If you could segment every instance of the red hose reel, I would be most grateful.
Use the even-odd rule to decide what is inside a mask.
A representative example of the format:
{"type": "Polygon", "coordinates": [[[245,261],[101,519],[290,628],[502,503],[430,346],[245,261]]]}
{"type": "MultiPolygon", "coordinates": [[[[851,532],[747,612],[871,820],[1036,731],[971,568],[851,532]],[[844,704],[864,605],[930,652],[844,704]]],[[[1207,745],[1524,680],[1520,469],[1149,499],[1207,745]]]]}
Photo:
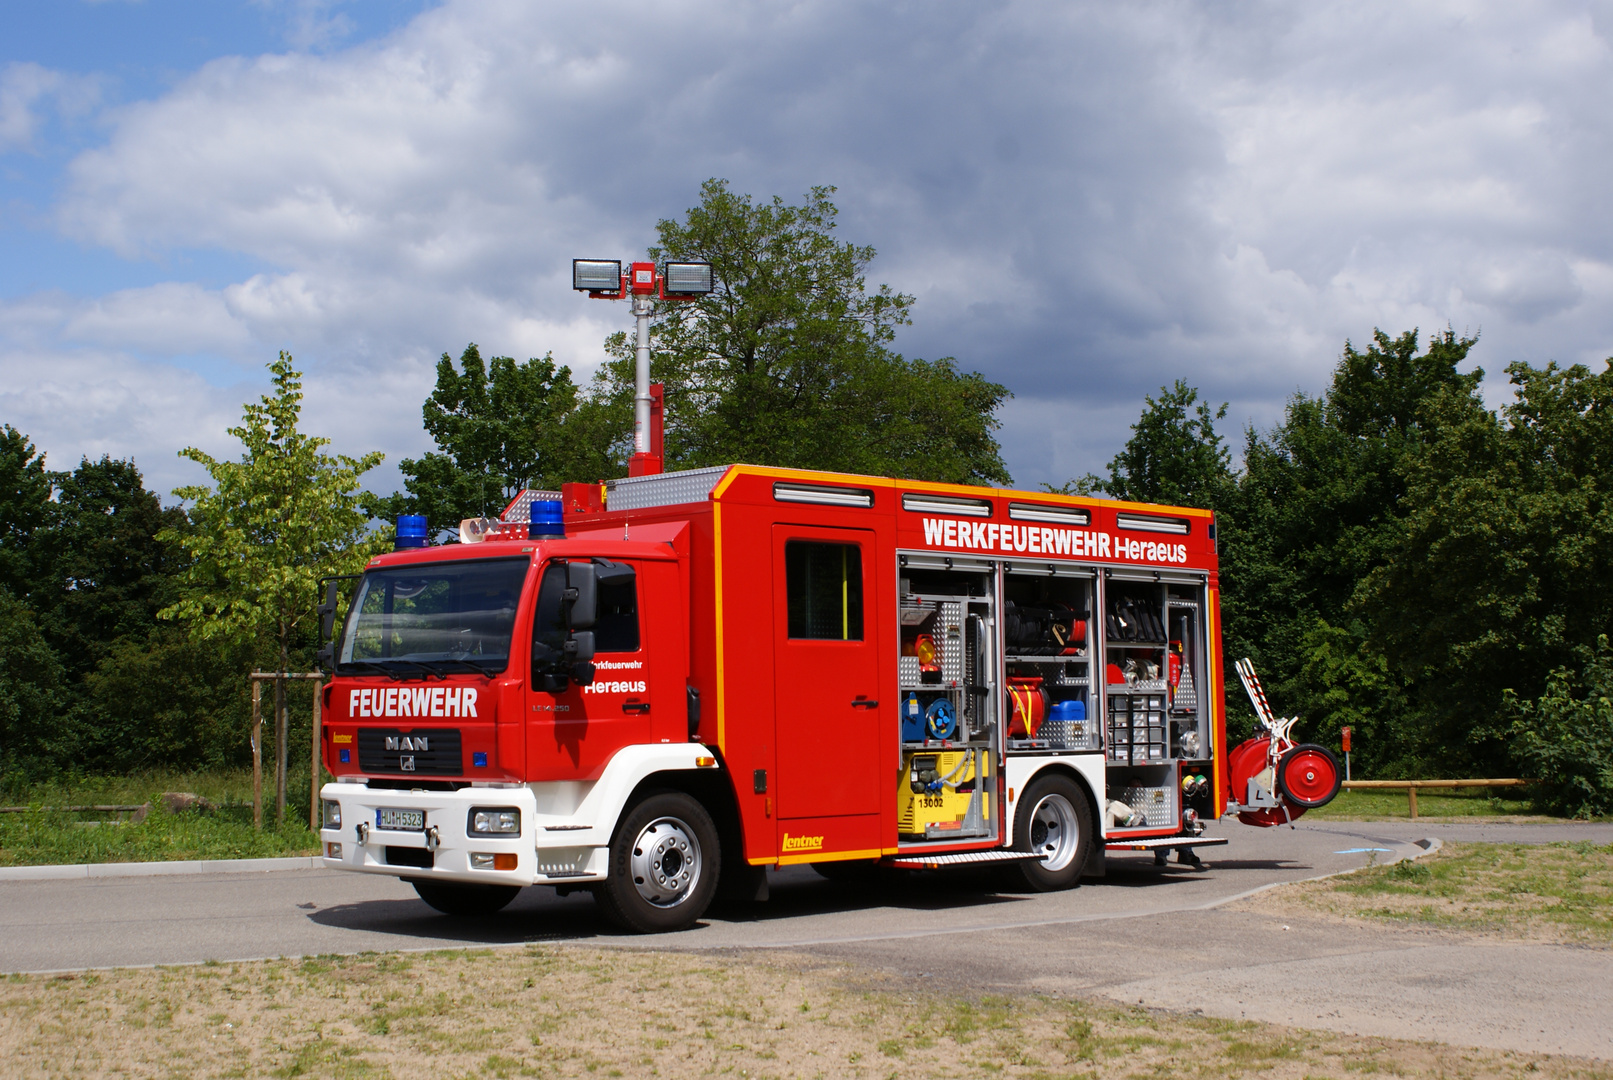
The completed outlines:
{"type": "Polygon", "coordinates": [[[1342,774],[1336,757],[1325,747],[1314,744],[1296,744],[1287,737],[1298,718],[1284,719],[1273,716],[1250,660],[1244,658],[1235,665],[1265,733],[1245,741],[1231,751],[1228,758],[1232,799],[1238,803],[1238,818],[1246,824],[1267,827],[1292,822],[1309,809],[1324,806],[1336,796],[1341,786],[1342,774]]]}

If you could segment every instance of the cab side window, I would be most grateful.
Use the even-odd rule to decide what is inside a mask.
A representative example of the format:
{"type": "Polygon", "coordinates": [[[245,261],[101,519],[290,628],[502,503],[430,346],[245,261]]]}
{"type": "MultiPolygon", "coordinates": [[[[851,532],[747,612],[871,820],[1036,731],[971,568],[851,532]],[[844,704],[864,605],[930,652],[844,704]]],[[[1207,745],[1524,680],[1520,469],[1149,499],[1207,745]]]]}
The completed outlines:
{"type": "MultiPolygon", "coordinates": [[[[596,622],[593,628],[596,652],[637,652],[640,646],[635,573],[622,580],[599,587],[596,622]]],[[[564,563],[554,562],[545,567],[538,597],[533,632],[533,641],[557,653],[565,646],[566,630],[562,604],[567,575],[564,563]]]]}
{"type": "Polygon", "coordinates": [[[599,588],[597,619],[594,629],[597,652],[636,652],[640,646],[635,574],[624,581],[613,585],[603,585],[599,588]]]}

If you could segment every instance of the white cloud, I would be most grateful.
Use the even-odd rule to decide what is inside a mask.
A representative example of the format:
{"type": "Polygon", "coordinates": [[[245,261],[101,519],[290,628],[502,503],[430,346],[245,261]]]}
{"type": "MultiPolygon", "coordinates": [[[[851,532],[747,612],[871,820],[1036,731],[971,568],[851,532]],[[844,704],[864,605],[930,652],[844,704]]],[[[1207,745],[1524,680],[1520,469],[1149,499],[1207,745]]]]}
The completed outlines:
{"type": "Polygon", "coordinates": [[[99,83],[96,79],[70,75],[30,62],[14,62],[0,66],[0,152],[17,149],[26,150],[33,148],[38,130],[45,119],[42,113],[47,105],[53,105],[61,116],[80,116],[94,106],[99,97],[99,83]]]}
{"type": "MultiPolygon", "coordinates": [[[[120,368],[133,403],[163,355],[216,354],[231,385],[284,346],[309,365],[310,383],[343,398],[310,402],[310,419],[328,417],[343,449],[421,450],[418,411],[436,354],[475,340],[491,353],[554,354],[586,375],[626,312],[572,295],[565,276],[571,256],[633,256],[652,238],[654,221],[692,205],[701,179],[725,175],[739,191],[796,198],[812,183],[838,183],[843,236],[881,249],[872,276],[920,296],[900,346],[919,356],[953,355],[1015,389],[1002,435],[1015,477],[1028,485],[1099,468],[1121,444],[1145,394],[1181,376],[1232,407],[1229,424],[1273,422],[1293,389],[1320,390],[1346,337],[1364,342],[1374,328],[1483,329],[1478,359],[1494,373],[1512,358],[1581,360],[1613,352],[1613,230],[1602,203],[1613,143],[1604,101],[1612,66],[1603,5],[1363,5],[1312,8],[994,4],[709,3],[554,5],[462,0],[427,13],[390,37],[332,53],[217,59],[157,98],[114,113],[107,142],[73,161],[57,216],[68,235],[136,259],[193,248],[245,254],[265,269],[225,286],[183,282],[80,299],[28,297],[0,309],[0,339],[28,340],[62,355],[140,355],[120,368]]],[[[16,122],[0,90],[0,139],[27,137],[41,96],[19,89],[16,122]]],[[[316,3],[281,10],[309,19],[304,49],[330,45],[334,8],[316,3]]],[[[192,441],[200,417],[167,429],[192,441]]]]}

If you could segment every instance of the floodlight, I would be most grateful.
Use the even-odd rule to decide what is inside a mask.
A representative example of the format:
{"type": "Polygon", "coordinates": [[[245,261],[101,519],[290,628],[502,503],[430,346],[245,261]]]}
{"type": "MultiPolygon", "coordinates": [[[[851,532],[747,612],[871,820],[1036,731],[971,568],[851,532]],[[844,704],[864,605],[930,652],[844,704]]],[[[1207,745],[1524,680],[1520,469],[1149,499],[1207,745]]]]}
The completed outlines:
{"type": "Polygon", "coordinates": [[[666,262],[663,274],[664,292],[671,296],[708,294],[713,291],[713,268],[709,262],[666,262]]]}
{"type": "Polygon", "coordinates": [[[622,286],[621,260],[595,260],[573,259],[573,288],[578,291],[620,293],[622,286]]]}

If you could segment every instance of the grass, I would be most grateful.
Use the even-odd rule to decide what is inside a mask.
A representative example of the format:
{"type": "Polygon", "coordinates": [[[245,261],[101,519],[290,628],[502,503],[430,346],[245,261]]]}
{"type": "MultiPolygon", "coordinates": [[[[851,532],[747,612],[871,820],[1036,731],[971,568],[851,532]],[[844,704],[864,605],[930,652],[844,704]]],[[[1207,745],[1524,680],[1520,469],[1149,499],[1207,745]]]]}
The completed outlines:
{"type": "Polygon", "coordinates": [[[1285,887],[1272,893],[1272,903],[1295,905],[1332,914],[1522,938],[1607,944],[1613,941],[1613,845],[1599,846],[1586,841],[1545,845],[1452,843],[1421,859],[1366,869],[1337,878],[1285,887]]]}
{"type": "Polygon", "coordinates": [[[316,854],[320,840],[306,828],[306,796],[296,805],[288,804],[286,825],[273,829],[272,782],[267,794],[266,828],[258,833],[252,826],[250,770],[233,770],[196,773],[160,773],[134,777],[92,777],[36,785],[12,805],[28,805],[29,812],[0,814],[0,866],[50,865],[113,862],[248,858],[316,854]],[[57,808],[74,805],[135,805],[149,803],[152,807],[143,821],[117,820],[113,815],[69,812],[57,808]],[[189,792],[208,798],[215,810],[165,813],[159,799],[164,792],[189,792]]]}
{"type": "MultiPolygon", "coordinates": [[[[1504,818],[1529,817],[1545,820],[1518,788],[1469,788],[1465,789],[1425,789],[1418,792],[1419,820],[1426,818],[1504,818]]],[[[1314,820],[1410,820],[1409,801],[1405,790],[1369,789],[1365,790],[1342,791],[1328,806],[1306,812],[1306,818],[1314,820]]]]}
{"type": "Polygon", "coordinates": [[[0,1054],[8,1076],[549,1077],[876,1077],[894,1080],[989,1076],[1110,1080],[1152,1077],[1231,1078],[1256,1074],[1276,1080],[1301,1080],[1380,1072],[1412,1080],[1613,1080],[1613,1067],[1576,1059],[1307,1031],[1034,995],[978,997],[923,991],[898,978],[811,957],[717,958],[692,955],[531,946],[524,949],[368,955],[54,976],[15,976],[0,982],[0,1054]]]}

